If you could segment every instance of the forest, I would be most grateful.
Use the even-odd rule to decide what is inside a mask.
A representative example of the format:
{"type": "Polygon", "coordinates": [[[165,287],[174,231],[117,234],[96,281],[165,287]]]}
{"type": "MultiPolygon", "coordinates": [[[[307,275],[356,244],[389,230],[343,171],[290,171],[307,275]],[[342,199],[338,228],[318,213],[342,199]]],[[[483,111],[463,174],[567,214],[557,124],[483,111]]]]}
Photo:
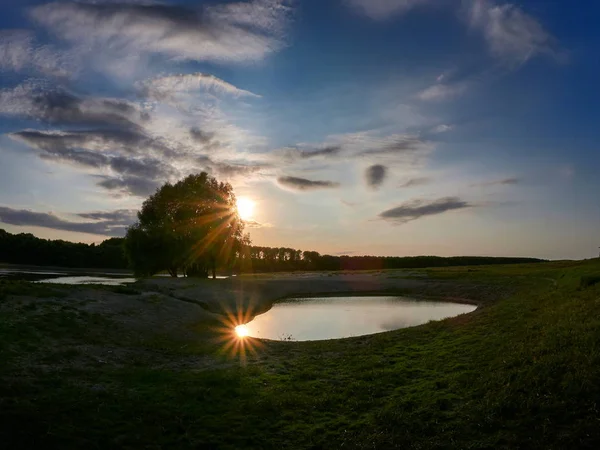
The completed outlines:
{"type": "MultiPolygon", "coordinates": [[[[225,268],[229,272],[257,273],[306,270],[323,271],[348,270],[370,270],[460,266],[469,265],[510,264],[540,262],[543,260],[531,258],[459,256],[451,257],[427,256],[386,257],[370,256],[344,256],[322,255],[315,251],[305,251],[288,248],[283,248],[248,245],[242,252],[237,254],[232,267],[225,268]]],[[[52,240],[42,239],[28,233],[12,234],[0,229],[0,263],[86,268],[127,269],[128,265],[123,246],[124,238],[110,238],[99,244],[74,243],[62,240],[52,240]]]]}
{"type": "Polygon", "coordinates": [[[50,240],[39,238],[29,233],[11,234],[0,228],[0,263],[77,268],[97,268],[128,269],[128,263],[123,248],[123,238],[110,238],[98,245],[94,244],[77,243],[61,240],[50,240]]]}

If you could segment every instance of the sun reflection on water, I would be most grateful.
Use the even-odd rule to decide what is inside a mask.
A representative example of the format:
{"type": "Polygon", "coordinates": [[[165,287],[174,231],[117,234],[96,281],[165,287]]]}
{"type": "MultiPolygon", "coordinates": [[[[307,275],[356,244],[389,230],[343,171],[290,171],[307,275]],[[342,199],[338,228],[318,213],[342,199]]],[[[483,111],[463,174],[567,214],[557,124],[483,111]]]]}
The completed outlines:
{"type": "Polygon", "coordinates": [[[241,364],[245,365],[248,355],[255,355],[262,346],[261,341],[250,336],[250,330],[245,324],[251,321],[256,314],[253,307],[248,305],[243,306],[239,305],[235,309],[224,312],[220,319],[221,325],[216,328],[217,338],[221,345],[221,352],[232,358],[238,359],[241,364]]]}

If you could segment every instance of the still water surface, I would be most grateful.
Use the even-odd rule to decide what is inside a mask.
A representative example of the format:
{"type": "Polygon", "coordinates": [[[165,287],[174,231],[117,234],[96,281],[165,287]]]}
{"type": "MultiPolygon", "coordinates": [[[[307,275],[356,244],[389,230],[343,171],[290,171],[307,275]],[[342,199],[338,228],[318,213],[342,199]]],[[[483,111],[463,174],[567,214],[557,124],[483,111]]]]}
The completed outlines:
{"type": "MultiPolygon", "coordinates": [[[[87,273],[83,270],[76,273],[67,269],[61,269],[59,268],[51,270],[40,268],[31,267],[25,268],[17,268],[13,267],[0,267],[0,279],[38,282],[43,283],[66,284],[73,285],[96,284],[116,286],[135,282],[137,280],[125,271],[115,272],[97,270],[87,273]]],[[[161,278],[170,276],[166,274],[159,274],[154,276],[161,278]]],[[[230,277],[222,275],[215,278],[223,279],[230,277]]],[[[179,277],[184,276],[180,274],[179,277]]]]}
{"type": "Polygon", "coordinates": [[[50,270],[31,268],[26,269],[4,268],[0,268],[0,279],[27,281],[46,283],[79,285],[86,284],[120,285],[135,282],[135,278],[122,273],[97,271],[93,274],[80,274],[70,273],[66,270],[50,270]]]}
{"type": "Polygon", "coordinates": [[[298,341],[331,339],[371,334],[419,325],[435,320],[439,320],[474,311],[477,307],[473,305],[444,302],[414,300],[406,297],[392,296],[365,296],[361,297],[332,297],[295,299],[277,303],[267,312],[257,316],[246,325],[248,335],[253,337],[278,340],[289,339],[298,341]]]}

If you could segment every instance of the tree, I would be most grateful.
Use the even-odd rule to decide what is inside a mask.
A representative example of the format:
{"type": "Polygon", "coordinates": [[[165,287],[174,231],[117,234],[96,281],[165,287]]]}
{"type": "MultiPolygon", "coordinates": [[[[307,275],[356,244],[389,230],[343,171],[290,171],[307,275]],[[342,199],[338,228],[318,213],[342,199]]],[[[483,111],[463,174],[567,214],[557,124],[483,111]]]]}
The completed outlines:
{"type": "Polygon", "coordinates": [[[195,175],[191,175],[175,184],[165,184],[144,202],[138,214],[138,221],[128,229],[124,248],[136,276],[149,276],[166,269],[175,278],[181,269],[186,276],[208,276],[209,269],[215,279],[217,266],[232,264],[236,254],[240,253],[243,246],[249,243],[249,238],[243,234],[243,223],[237,211],[235,195],[230,184],[221,182],[204,172],[195,175]]]}

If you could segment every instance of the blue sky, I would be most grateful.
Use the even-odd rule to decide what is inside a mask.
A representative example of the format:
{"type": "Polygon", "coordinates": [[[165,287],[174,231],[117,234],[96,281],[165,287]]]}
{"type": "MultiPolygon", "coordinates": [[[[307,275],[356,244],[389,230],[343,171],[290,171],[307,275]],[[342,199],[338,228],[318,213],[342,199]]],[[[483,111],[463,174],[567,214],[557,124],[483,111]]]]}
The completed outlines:
{"type": "Polygon", "coordinates": [[[144,198],[162,184],[203,170],[232,183],[237,194],[257,203],[249,228],[254,244],[292,247],[336,254],[413,255],[417,254],[531,256],[550,258],[583,258],[596,256],[600,238],[598,123],[600,61],[597,57],[599,4],[588,2],[525,0],[517,4],[496,0],[257,0],[248,2],[140,1],[47,2],[32,0],[22,2],[0,1],[0,227],[12,232],[28,231],[43,237],[92,242],[123,234],[144,198]]]}

